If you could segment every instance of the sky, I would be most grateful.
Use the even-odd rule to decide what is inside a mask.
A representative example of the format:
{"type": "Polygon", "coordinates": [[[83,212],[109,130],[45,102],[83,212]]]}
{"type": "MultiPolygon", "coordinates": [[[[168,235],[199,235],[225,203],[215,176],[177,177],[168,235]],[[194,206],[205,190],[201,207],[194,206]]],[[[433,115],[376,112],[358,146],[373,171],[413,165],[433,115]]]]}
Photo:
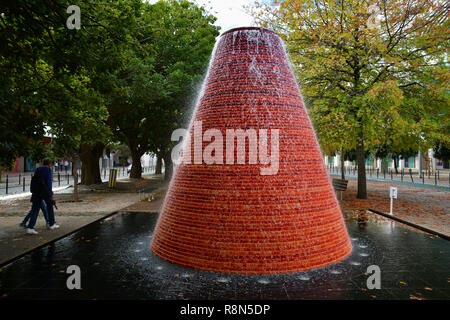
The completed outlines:
{"type": "Polygon", "coordinates": [[[204,6],[212,14],[218,18],[215,24],[221,27],[221,33],[233,28],[245,26],[253,26],[253,18],[245,12],[243,6],[251,4],[255,1],[252,0],[191,0],[191,1],[204,6]]]}
{"type": "MultiPolygon", "coordinates": [[[[212,14],[217,17],[216,25],[221,27],[221,33],[233,28],[245,26],[253,26],[253,18],[245,12],[243,6],[248,5],[254,3],[254,0],[190,0],[190,1],[203,6],[212,14]]],[[[159,0],[148,0],[148,2],[153,3],[157,2],[159,0]]]]}

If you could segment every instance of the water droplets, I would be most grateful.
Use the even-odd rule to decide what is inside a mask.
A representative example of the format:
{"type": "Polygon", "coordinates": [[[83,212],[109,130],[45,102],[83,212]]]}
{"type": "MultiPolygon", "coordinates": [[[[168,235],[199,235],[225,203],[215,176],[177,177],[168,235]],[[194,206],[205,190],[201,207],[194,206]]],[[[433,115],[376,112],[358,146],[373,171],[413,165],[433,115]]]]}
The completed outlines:
{"type": "Polygon", "coordinates": [[[342,274],[342,271],[341,270],[333,269],[334,270],[330,270],[330,274],[337,275],[342,274]]]}
{"type": "Polygon", "coordinates": [[[367,253],[360,253],[359,255],[362,257],[367,257],[370,255],[367,253]]]}

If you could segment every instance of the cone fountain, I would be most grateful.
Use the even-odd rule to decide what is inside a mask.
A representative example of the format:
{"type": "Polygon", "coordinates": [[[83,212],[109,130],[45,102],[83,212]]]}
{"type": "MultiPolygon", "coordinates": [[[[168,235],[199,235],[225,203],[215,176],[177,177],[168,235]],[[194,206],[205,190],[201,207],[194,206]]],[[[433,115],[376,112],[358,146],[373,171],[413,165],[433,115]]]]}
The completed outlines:
{"type": "MultiPolygon", "coordinates": [[[[208,164],[204,162],[182,163],[177,167],[170,185],[155,231],[151,246],[152,251],[162,258],[173,263],[198,269],[226,273],[259,274],[287,273],[319,268],[338,262],[350,255],[352,248],[340,209],[324,164],[320,148],[304,104],[281,39],[273,32],[267,29],[250,27],[229,30],[222,35],[214,51],[207,76],[189,130],[191,138],[184,146],[183,153],[195,158],[198,154],[195,144],[199,135],[194,128],[194,123],[202,123],[200,139],[207,130],[214,129],[225,136],[228,129],[257,130],[270,132],[279,131],[276,143],[278,148],[277,171],[273,174],[262,174],[261,166],[250,161],[255,152],[250,146],[250,138],[245,141],[245,163],[237,161],[231,164],[224,158],[222,163],[208,164]]],[[[268,134],[267,145],[274,145],[274,137],[268,134]]],[[[208,143],[200,140],[201,152],[208,143]]],[[[224,149],[228,146],[227,141],[222,139],[224,149]]],[[[236,147],[232,155],[239,157],[236,147]]]]}

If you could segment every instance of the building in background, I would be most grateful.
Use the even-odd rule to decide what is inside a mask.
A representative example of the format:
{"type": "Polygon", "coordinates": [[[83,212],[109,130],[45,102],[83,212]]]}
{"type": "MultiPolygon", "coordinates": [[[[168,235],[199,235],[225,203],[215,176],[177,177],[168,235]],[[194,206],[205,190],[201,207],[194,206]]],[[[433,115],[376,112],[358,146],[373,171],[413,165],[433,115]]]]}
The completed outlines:
{"type": "MultiPolygon", "coordinates": [[[[421,154],[422,162],[422,171],[429,171],[433,172],[439,170],[449,169],[449,162],[434,158],[434,149],[429,149],[428,151],[421,154]]],[[[382,170],[383,166],[383,160],[386,164],[386,168],[394,170],[395,169],[394,160],[388,156],[384,159],[374,158],[370,155],[366,160],[366,169],[378,169],[382,170]]],[[[397,160],[397,169],[400,170],[404,169],[407,170],[411,169],[414,173],[419,171],[419,153],[414,156],[397,160]]],[[[325,156],[324,160],[327,167],[334,167],[338,168],[341,166],[340,161],[340,155],[332,156],[325,156]]],[[[345,168],[354,168],[357,166],[356,161],[345,161],[345,168]]]]}

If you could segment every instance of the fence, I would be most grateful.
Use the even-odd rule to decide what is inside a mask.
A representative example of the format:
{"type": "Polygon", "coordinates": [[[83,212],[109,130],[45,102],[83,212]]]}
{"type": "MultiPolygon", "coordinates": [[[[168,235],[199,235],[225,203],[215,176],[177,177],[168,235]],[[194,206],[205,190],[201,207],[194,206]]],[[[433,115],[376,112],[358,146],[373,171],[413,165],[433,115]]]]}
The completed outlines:
{"type": "MultiPolygon", "coordinates": [[[[29,191],[29,187],[33,173],[29,172],[30,173],[7,174],[2,176],[0,183],[0,194],[11,194],[29,191]]],[[[53,174],[52,175],[53,187],[67,186],[74,183],[74,177],[71,169],[69,170],[52,170],[53,174]]],[[[116,167],[118,174],[117,178],[129,177],[129,173],[127,167],[116,167]]],[[[102,181],[108,181],[109,177],[109,168],[103,168],[101,171],[101,175],[102,181]]],[[[154,166],[142,167],[142,174],[150,174],[154,172],[155,168],[154,166]]],[[[78,168],[78,183],[81,182],[82,176],[82,170],[78,168]]]]}
{"type": "MultiPolygon", "coordinates": [[[[371,180],[409,182],[419,184],[441,186],[450,186],[450,171],[447,173],[441,172],[441,170],[437,170],[433,173],[431,170],[418,172],[412,172],[412,170],[405,171],[405,169],[397,170],[389,168],[385,169],[365,168],[366,177],[373,179],[371,180]]],[[[344,167],[344,175],[352,177],[357,177],[358,170],[356,166],[344,167]]],[[[332,166],[328,166],[328,172],[331,174],[342,174],[341,167],[332,166]]]]}

